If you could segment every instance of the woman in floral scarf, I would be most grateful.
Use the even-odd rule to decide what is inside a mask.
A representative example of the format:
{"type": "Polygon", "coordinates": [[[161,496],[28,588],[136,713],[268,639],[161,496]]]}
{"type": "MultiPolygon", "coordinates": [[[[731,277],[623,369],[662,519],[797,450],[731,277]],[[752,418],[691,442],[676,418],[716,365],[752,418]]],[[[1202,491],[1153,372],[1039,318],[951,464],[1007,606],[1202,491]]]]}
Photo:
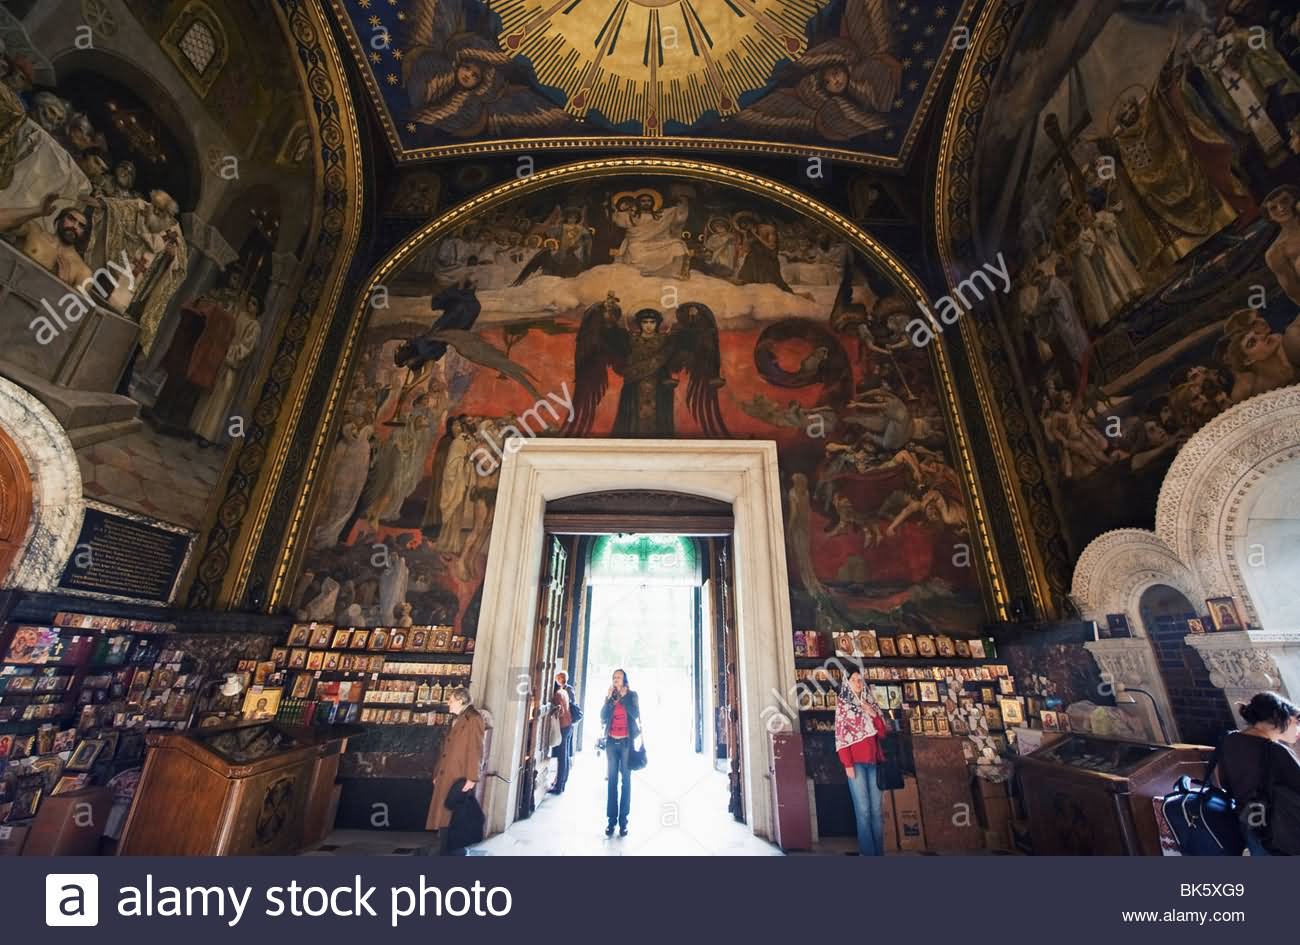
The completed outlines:
{"type": "Polygon", "coordinates": [[[845,770],[854,808],[860,855],[879,856],[884,854],[882,796],[877,780],[876,767],[884,758],[879,738],[888,732],[882,713],[868,691],[861,672],[854,671],[838,694],[835,719],[835,740],[837,753],[845,770]]]}

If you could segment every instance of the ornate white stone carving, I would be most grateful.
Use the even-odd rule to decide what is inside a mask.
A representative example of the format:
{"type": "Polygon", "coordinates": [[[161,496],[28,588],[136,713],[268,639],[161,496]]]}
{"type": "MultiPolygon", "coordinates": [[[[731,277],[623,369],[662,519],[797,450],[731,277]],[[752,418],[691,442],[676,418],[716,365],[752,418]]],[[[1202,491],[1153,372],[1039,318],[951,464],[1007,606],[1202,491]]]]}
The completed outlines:
{"type": "Polygon", "coordinates": [[[1300,386],[1292,386],[1250,398],[1222,413],[1190,438],[1178,453],[1164,481],[1157,506],[1156,534],[1193,573],[1204,597],[1232,595],[1244,605],[1247,623],[1257,626],[1261,623],[1240,570],[1238,543],[1244,539],[1250,505],[1249,494],[1278,466],[1300,456],[1300,386]]]}
{"type": "Polygon", "coordinates": [[[1178,590],[1195,605],[1202,596],[1192,574],[1171,549],[1152,532],[1136,529],[1122,529],[1105,533],[1092,541],[1080,556],[1074,571],[1071,596],[1084,618],[1104,623],[1107,614],[1124,613],[1135,634],[1146,635],[1140,617],[1139,603],[1143,592],[1154,585],[1163,584],[1178,590]]]}
{"type": "Polygon", "coordinates": [[[13,438],[32,476],[33,498],[32,522],[21,554],[6,584],[28,590],[53,590],[80,534],[84,510],[79,466],[70,440],[52,413],[27,391],[4,379],[0,379],[0,426],[13,438]]]}
{"type": "Polygon", "coordinates": [[[1150,694],[1150,701],[1133,697],[1133,706],[1120,706],[1130,716],[1141,720],[1149,737],[1163,739],[1167,737],[1176,738],[1177,728],[1173,711],[1151,648],[1146,639],[1108,639],[1088,642],[1083,645],[1093,656],[1102,674],[1103,690],[1098,694],[1104,697],[1121,694],[1125,689],[1142,690],[1150,694]]]}
{"type": "Polygon", "coordinates": [[[1268,648],[1255,644],[1245,632],[1196,635],[1187,636],[1186,642],[1198,651],[1204,662],[1214,685],[1225,690],[1276,690],[1281,687],[1282,675],[1268,648]]]}

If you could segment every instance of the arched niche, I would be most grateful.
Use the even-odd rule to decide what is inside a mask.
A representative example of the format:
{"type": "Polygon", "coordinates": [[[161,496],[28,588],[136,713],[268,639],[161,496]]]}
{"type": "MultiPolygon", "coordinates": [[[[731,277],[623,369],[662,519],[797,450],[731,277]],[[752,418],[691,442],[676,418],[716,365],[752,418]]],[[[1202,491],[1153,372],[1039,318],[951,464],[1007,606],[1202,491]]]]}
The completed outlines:
{"type": "MultiPolygon", "coordinates": [[[[1251,517],[1256,507],[1266,514],[1296,489],[1297,463],[1300,459],[1300,385],[1252,397],[1216,417],[1189,440],[1175,458],[1161,489],[1156,518],[1156,535],[1191,571],[1202,598],[1230,595],[1239,600],[1247,625],[1273,633],[1300,630],[1295,624],[1273,626],[1265,621],[1248,586],[1265,582],[1282,588],[1283,575],[1274,571],[1265,547],[1262,560],[1248,538],[1251,517]]],[[[1294,555],[1295,530],[1292,525],[1290,549],[1294,555]]],[[[1278,555],[1280,567],[1289,559],[1285,553],[1278,555]]]]}
{"type": "Polygon", "coordinates": [[[1197,600],[1200,595],[1191,572],[1159,538],[1150,532],[1138,529],[1124,529],[1106,533],[1090,543],[1081,555],[1075,567],[1071,597],[1085,618],[1104,624],[1109,614],[1123,614],[1134,633],[1142,635],[1144,631],[1142,604],[1145,593],[1153,587],[1165,587],[1191,601],[1197,600]]]}
{"type": "MultiPolygon", "coordinates": [[[[58,421],[37,399],[13,383],[0,378],[0,441],[8,454],[6,464],[16,474],[24,470],[29,475],[26,504],[26,524],[7,573],[3,578],[3,586],[42,591],[54,589],[80,533],[84,510],[80,470],[72,445],[58,421]]],[[[15,515],[14,530],[20,529],[15,515]]]]}
{"type": "Polygon", "coordinates": [[[1142,594],[1139,601],[1139,611],[1144,633],[1151,644],[1181,740],[1198,744],[1214,744],[1221,734],[1235,726],[1227,701],[1215,685],[1200,653],[1185,643],[1189,633],[1188,622],[1200,611],[1184,593],[1166,584],[1152,584],[1142,594]]]}
{"type": "Polygon", "coordinates": [[[1245,522],[1245,535],[1236,550],[1235,561],[1262,626],[1272,631],[1300,632],[1300,535],[1300,457],[1294,457],[1284,461],[1269,471],[1260,483],[1245,496],[1238,520],[1245,522]]]}

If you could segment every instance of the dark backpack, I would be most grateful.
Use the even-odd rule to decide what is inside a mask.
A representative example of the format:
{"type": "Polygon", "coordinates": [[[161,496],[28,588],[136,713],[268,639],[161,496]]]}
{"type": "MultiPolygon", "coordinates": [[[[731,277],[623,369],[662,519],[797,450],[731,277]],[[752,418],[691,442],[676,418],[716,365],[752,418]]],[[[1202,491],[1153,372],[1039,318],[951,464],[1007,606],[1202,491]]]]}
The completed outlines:
{"type": "Polygon", "coordinates": [[[574,692],[571,686],[565,686],[566,690],[569,696],[569,709],[571,717],[571,722],[575,724],[581,721],[583,717],[583,712],[580,705],[576,701],[574,692]]]}
{"type": "Polygon", "coordinates": [[[1219,752],[1216,748],[1200,783],[1187,776],[1179,779],[1172,792],[1161,798],[1162,812],[1177,840],[1181,853],[1186,856],[1241,856],[1246,844],[1233,799],[1228,793],[1211,782],[1211,776],[1218,763],[1219,752]]]}

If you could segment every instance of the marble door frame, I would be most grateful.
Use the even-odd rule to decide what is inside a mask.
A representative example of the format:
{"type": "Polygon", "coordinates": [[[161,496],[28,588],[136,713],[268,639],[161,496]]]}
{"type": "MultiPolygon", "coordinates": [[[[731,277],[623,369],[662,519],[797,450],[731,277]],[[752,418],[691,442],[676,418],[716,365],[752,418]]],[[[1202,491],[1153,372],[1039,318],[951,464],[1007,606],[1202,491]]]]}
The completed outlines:
{"type": "MultiPolygon", "coordinates": [[[[512,779],[522,745],[527,699],[520,691],[520,679],[527,680],[543,555],[545,502],[591,492],[664,488],[732,503],[734,511],[735,596],[739,646],[745,808],[752,833],[767,840],[773,837],[769,731],[794,725],[788,711],[796,681],[781,493],[774,441],[642,440],[541,438],[511,441],[502,470],[491,534],[470,688],[476,705],[490,713],[493,727],[484,804],[489,834],[503,832],[513,821],[518,786],[512,779]]],[[[723,799],[719,799],[719,816],[727,816],[723,799]]]]}

